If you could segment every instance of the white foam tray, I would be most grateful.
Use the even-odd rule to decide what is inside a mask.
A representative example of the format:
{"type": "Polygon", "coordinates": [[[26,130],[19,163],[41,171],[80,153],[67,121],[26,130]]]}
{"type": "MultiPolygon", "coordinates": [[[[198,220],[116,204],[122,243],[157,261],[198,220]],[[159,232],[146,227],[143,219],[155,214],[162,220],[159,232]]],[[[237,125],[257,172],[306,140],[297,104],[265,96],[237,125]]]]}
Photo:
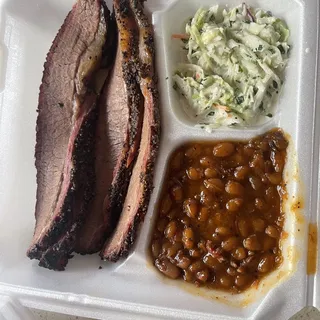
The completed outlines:
{"type": "MultiPolygon", "coordinates": [[[[248,0],[249,5],[264,8],[285,19],[291,30],[291,41],[293,45],[283,93],[277,107],[276,116],[262,126],[242,130],[220,129],[211,134],[192,128],[182,113],[171,84],[170,76],[179,57],[177,46],[171,39],[171,34],[182,30],[184,20],[194,13],[199,5],[209,6],[218,2],[211,0],[186,0],[174,1],[148,0],[147,7],[154,15],[157,51],[157,61],[161,94],[162,140],[160,153],[156,168],[155,187],[148,213],[133,254],[124,262],[117,264],[102,263],[97,256],[77,256],[70,261],[65,272],[53,272],[39,267],[24,255],[31,240],[34,224],[34,211],[36,187],[34,161],[35,127],[38,90],[41,80],[45,56],[58,29],[73,4],[73,0],[0,0],[0,170],[0,293],[7,295],[24,306],[101,319],[260,319],[287,319],[307,305],[320,308],[320,273],[308,277],[306,273],[307,227],[309,222],[319,222],[319,140],[320,124],[317,70],[318,66],[319,0],[248,0]],[[148,259],[147,250],[149,235],[154,217],[153,213],[164,174],[166,161],[171,151],[179,144],[189,140],[246,139],[262,133],[275,126],[279,126],[290,135],[290,146],[285,175],[288,185],[287,217],[285,227],[289,237],[283,243],[284,265],[261,284],[259,288],[236,296],[200,289],[194,289],[171,280],[164,280],[154,269],[148,259]],[[302,204],[301,209],[293,211],[291,206],[300,200],[302,204]]],[[[237,5],[242,1],[220,0],[220,4],[237,5]]]]}

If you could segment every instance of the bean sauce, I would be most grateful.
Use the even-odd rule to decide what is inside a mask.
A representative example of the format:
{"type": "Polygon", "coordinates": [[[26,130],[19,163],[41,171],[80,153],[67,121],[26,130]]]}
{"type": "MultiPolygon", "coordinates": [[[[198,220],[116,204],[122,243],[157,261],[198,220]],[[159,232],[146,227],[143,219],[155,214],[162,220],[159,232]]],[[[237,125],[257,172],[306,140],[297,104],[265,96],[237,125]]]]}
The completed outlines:
{"type": "Polygon", "coordinates": [[[235,292],[243,291],[277,268],[283,260],[279,244],[284,222],[284,214],[282,210],[282,198],[285,193],[282,177],[286,159],[286,151],[288,143],[280,129],[274,129],[269,132],[252,140],[243,142],[226,141],[207,143],[191,143],[183,146],[174,152],[169,163],[166,179],[163,185],[162,195],[158,208],[158,214],[150,247],[155,267],[166,276],[173,279],[182,279],[195,285],[235,292]]]}

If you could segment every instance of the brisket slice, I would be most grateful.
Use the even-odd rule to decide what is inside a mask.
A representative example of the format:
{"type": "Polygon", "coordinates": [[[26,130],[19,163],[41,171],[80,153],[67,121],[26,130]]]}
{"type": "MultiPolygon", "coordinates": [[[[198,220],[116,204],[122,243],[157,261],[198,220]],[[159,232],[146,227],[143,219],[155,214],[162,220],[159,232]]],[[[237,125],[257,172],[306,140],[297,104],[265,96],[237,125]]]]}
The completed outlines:
{"type": "Polygon", "coordinates": [[[145,15],[140,1],[120,1],[120,10],[117,15],[116,5],[119,1],[115,0],[116,19],[119,19],[119,15],[127,19],[130,11],[133,14],[135,22],[139,29],[139,57],[137,65],[139,76],[140,89],[144,97],[144,110],[143,125],[139,153],[138,157],[133,169],[128,189],[119,221],[112,235],[107,241],[103,249],[100,254],[103,260],[117,261],[121,256],[127,256],[130,248],[134,242],[137,234],[138,227],[143,220],[146,213],[150,197],[153,187],[153,174],[155,162],[159,146],[160,130],[159,100],[156,85],[156,79],[154,69],[154,47],[153,30],[151,25],[145,15]]]}
{"type": "Polygon", "coordinates": [[[90,207],[86,220],[77,237],[76,252],[83,254],[93,253],[101,250],[106,238],[115,227],[121,213],[133,166],[137,156],[141,135],[143,111],[143,97],[136,81],[137,68],[133,62],[137,60],[138,32],[137,27],[133,19],[116,22],[121,24],[118,37],[118,47],[114,67],[110,77],[107,82],[99,102],[99,109],[98,124],[96,134],[96,159],[95,163],[96,177],[96,188],[95,197],[90,207]]]}
{"type": "Polygon", "coordinates": [[[94,159],[92,148],[95,136],[90,134],[95,126],[96,118],[96,104],[97,94],[94,90],[94,78],[101,65],[103,49],[106,41],[109,16],[109,12],[101,0],[78,0],[64,22],[55,39],[47,56],[39,97],[35,156],[36,160],[37,177],[36,224],[32,243],[27,253],[31,259],[39,259],[41,265],[51,269],[63,270],[73,249],[74,243],[74,234],[83,220],[86,209],[93,196],[94,172],[94,159]],[[69,241],[63,241],[63,250],[56,251],[62,239],[67,237],[69,241]]]}

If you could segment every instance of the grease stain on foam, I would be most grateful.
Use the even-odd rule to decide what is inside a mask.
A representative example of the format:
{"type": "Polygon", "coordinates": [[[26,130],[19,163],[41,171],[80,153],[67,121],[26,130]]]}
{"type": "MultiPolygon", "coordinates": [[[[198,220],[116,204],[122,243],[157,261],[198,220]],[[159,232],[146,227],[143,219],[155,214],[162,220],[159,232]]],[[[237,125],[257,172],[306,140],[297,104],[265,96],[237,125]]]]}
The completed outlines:
{"type": "Polygon", "coordinates": [[[284,230],[281,234],[281,240],[284,241],[288,239],[289,237],[289,233],[285,231],[284,230]]]}
{"type": "Polygon", "coordinates": [[[296,239],[301,240],[304,236],[306,232],[306,221],[305,217],[303,213],[304,205],[302,198],[299,198],[295,199],[295,198],[291,201],[290,206],[290,212],[292,216],[293,220],[292,222],[293,226],[292,225],[294,239],[296,239]]]}
{"type": "Polygon", "coordinates": [[[316,274],[317,270],[317,259],[318,249],[317,251],[318,235],[317,224],[315,223],[311,223],[309,224],[308,233],[308,246],[307,267],[307,273],[308,275],[312,275],[316,274]]]}
{"type": "Polygon", "coordinates": [[[299,212],[297,211],[304,208],[304,204],[302,199],[298,199],[296,200],[294,199],[291,205],[291,211],[295,212],[299,212]]]}
{"type": "MultiPolygon", "coordinates": [[[[286,250],[286,258],[288,262],[289,265],[290,263],[290,267],[289,268],[291,273],[293,273],[296,271],[298,263],[301,257],[301,254],[299,250],[294,246],[289,246],[286,250]]],[[[287,276],[287,274],[281,274],[281,272],[280,271],[280,276],[287,276]]]]}

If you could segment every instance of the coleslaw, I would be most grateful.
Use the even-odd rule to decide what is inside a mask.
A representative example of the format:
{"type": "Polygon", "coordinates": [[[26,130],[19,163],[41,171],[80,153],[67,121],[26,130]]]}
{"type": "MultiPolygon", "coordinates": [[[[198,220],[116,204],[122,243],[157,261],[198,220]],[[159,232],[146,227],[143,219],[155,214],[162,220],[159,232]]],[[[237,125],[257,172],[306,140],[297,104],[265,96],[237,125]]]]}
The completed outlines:
{"type": "Polygon", "coordinates": [[[273,16],[271,12],[248,7],[245,3],[234,8],[228,10],[216,5],[207,10],[202,8],[197,11],[194,17],[186,23],[186,34],[173,35],[173,38],[180,38],[184,43],[184,48],[187,52],[187,63],[179,64],[173,77],[174,87],[187,101],[186,112],[196,121],[197,125],[208,130],[222,126],[240,126],[253,124],[261,116],[273,117],[270,110],[279,95],[283,82],[283,72],[287,64],[290,48],[288,42],[289,30],[284,21],[273,16]]]}

